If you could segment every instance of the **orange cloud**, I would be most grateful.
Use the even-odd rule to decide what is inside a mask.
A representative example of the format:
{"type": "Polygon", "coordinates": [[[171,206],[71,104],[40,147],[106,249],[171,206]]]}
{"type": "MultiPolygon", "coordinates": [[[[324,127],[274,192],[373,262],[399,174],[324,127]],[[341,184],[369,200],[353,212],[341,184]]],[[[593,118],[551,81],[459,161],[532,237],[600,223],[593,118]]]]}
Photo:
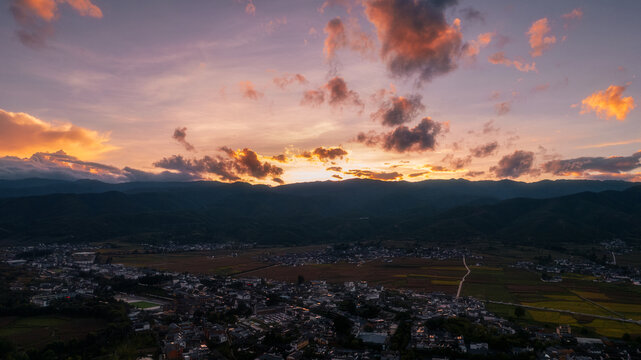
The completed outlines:
{"type": "Polygon", "coordinates": [[[535,71],[536,73],[536,66],[535,62],[528,64],[519,60],[512,60],[506,57],[504,52],[500,51],[492,55],[488,58],[489,62],[493,64],[501,64],[510,67],[514,67],[518,70],[522,72],[526,72],[535,71]]]}
{"type": "Polygon", "coordinates": [[[344,174],[349,175],[355,176],[355,177],[371,179],[375,180],[390,181],[402,180],[403,175],[397,172],[378,172],[367,170],[353,169],[344,172],[344,174]]]}
{"type": "Polygon", "coordinates": [[[56,19],[58,15],[58,4],[62,3],[66,3],[79,13],[82,16],[88,16],[98,18],[102,18],[103,16],[101,9],[89,0],[14,0],[10,8],[16,17],[18,13],[23,16],[33,16],[49,22],[56,19]]]}
{"type": "Polygon", "coordinates": [[[282,89],[284,89],[291,84],[296,83],[303,85],[301,84],[307,84],[308,80],[302,75],[297,73],[298,74],[287,74],[287,73],[279,77],[277,77],[273,78],[273,83],[282,89]]]}
{"type": "Polygon", "coordinates": [[[258,99],[263,97],[265,95],[261,92],[256,90],[254,84],[250,81],[240,81],[239,86],[243,95],[243,97],[254,100],[258,100],[258,99]]]}
{"type": "Polygon", "coordinates": [[[548,18],[541,18],[533,23],[527,33],[529,36],[529,42],[532,49],[530,53],[532,57],[537,57],[542,55],[544,51],[548,49],[552,44],[556,43],[556,37],[552,35],[553,36],[546,36],[551,30],[548,24],[548,18]]]}
{"type": "Polygon", "coordinates": [[[348,48],[359,53],[365,57],[374,50],[374,43],[370,36],[361,30],[356,18],[351,18],[347,27],[338,16],[328,22],[323,31],[327,34],[324,44],[324,52],[328,60],[332,60],[335,56],[337,51],[342,48],[348,48]]]}
{"type": "Polygon", "coordinates": [[[627,97],[622,97],[622,93],[628,86],[620,86],[612,85],[603,91],[598,91],[594,93],[582,100],[582,105],[581,114],[592,112],[596,113],[599,118],[606,119],[615,118],[620,121],[624,121],[626,118],[629,112],[635,108],[634,100],[631,96],[627,97]]]}
{"type": "Polygon", "coordinates": [[[104,134],[68,123],[53,125],[28,114],[8,112],[0,109],[0,154],[26,157],[37,152],[52,152],[62,148],[69,153],[84,159],[93,158],[104,152],[115,149],[115,147],[107,144],[109,138],[108,134],[104,134]]]}
{"type": "Polygon", "coordinates": [[[19,27],[16,33],[20,41],[25,45],[33,47],[40,47],[45,45],[47,39],[53,36],[54,31],[51,23],[58,19],[59,13],[58,8],[59,4],[64,3],[68,5],[82,16],[88,16],[96,18],[102,18],[103,14],[100,8],[91,2],[91,0],[12,0],[10,7],[13,16],[19,27]]]}
{"type": "Polygon", "coordinates": [[[561,15],[561,18],[567,22],[562,26],[567,29],[569,26],[569,22],[573,20],[581,20],[583,17],[583,12],[584,11],[579,8],[577,8],[573,10],[566,14],[561,15]]]}
{"type": "Polygon", "coordinates": [[[481,48],[487,47],[491,41],[494,35],[495,34],[491,32],[487,32],[489,33],[478,34],[477,39],[469,41],[465,48],[465,55],[469,57],[474,57],[479,54],[481,48]]]}
{"type": "Polygon", "coordinates": [[[324,45],[324,53],[328,59],[332,59],[335,55],[336,51],[338,48],[346,46],[347,42],[347,38],[345,28],[340,18],[336,18],[329,21],[323,31],[327,34],[324,45]]]}
{"type": "Polygon", "coordinates": [[[251,15],[255,15],[256,9],[255,5],[254,5],[252,0],[249,0],[245,8],[245,11],[246,13],[251,15]]]}

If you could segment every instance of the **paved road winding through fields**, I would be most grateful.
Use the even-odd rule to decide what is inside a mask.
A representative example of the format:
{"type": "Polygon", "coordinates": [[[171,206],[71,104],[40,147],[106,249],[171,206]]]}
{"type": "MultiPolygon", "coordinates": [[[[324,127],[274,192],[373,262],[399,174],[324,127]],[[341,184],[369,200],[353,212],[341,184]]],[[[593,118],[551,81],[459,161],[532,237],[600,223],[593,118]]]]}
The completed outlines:
{"type": "Polygon", "coordinates": [[[466,278],[471,272],[470,268],[467,266],[466,261],[465,255],[463,255],[463,263],[466,269],[467,269],[467,273],[464,275],[459,284],[457,293],[456,298],[459,298],[462,288],[464,282],[466,278]]]}

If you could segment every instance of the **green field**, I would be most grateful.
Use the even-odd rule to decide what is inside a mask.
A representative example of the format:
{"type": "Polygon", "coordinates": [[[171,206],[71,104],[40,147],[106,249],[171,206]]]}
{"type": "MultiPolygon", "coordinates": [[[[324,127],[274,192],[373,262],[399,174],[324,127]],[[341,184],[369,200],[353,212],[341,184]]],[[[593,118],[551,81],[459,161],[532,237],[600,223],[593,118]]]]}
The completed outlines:
{"type": "MultiPolygon", "coordinates": [[[[638,300],[641,296],[638,287],[622,283],[617,284],[594,282],[592,277],[575,274],[564,274],[562,283],[545,283],[540,280],[539,274],[518,269],[497,266],[498,263],[495,258],[493,267],[471,267],[471,272],[463,287],[463,295],[484,299],[521,304],[605,316],[641,320],[641,305],[638,300]]],[[[569,324],[576,330],[610,337],[620,337],[624,334],[641,335],[641,326],[634,324],[602,319],[598,319],[542,310],[527,310],[525,315],[515,320],[525,325],[544,325],[552,327],[562,324],[569,324]]],[[[500,316],[515,318],[513,306],[494,304],[487,304],[488,309],[500,316]]]]}
{"type": "Polygon", "coordinates": [[[89,318],[73,318],[62,316],[49,316],[15,317],[0,317],[0,336],[8,339],[19,346],[32,347],[40,347],[54,341],[64,341],[76,338],[83,338],[90,332],[98,330],[105,326],[105,321],[101,319],[89,318]]]}
{"type": "Polygon", "coordinates": [[[159,306],[159,304],[146,301],[138,301],[134,302],[131,302],[130,305],[140,309],[146,309],[159,306]]]}

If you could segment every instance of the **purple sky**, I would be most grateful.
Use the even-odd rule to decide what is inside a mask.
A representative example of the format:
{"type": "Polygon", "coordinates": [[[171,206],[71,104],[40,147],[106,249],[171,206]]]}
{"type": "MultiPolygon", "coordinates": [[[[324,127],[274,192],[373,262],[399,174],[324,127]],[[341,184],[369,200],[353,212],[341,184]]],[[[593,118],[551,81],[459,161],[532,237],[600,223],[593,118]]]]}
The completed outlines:
{"type": "Polygon", "coordinates": [[[636,78],[641,69],[640,1],[538,1],[534,2],[394,0],[252,0],[189,1],[123,0],[9,0],[0,10],[0,178],[42,177],[91,178],[113,181],[160,179],[207,179],[271,184],[359,177],[414,181],[432,178],[515,179],[526,181],[566,178],[641,180],[641,111],[637,109],[641,88],[636,78]]]}

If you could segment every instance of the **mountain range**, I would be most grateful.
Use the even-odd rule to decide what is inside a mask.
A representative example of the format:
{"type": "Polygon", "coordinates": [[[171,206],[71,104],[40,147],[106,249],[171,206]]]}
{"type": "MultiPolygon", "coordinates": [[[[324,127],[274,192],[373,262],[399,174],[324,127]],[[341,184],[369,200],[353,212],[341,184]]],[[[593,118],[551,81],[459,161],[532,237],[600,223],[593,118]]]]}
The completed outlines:
{"type": "Polygon", "coordinates": [[[242,183],[198,182],[138,182],[113,184],[90,180],[67,181],[43,179],[0,180],[0,242],[8,244],[52,242],[106,241],[112,239],[139,241],[234,241],[267,244],[302,244],[368,240],[457,241],[463,242],[484,239],[521,243],[546,244],[560,242],[595,242],[615,238],[636,242],[641,238],[641,187],[624,181],[549,180],[532,183],[509,181],[428,180],[420,182],[383,182],[371,180],[355,180],[302,183],[272,187],[242,183]]]}

